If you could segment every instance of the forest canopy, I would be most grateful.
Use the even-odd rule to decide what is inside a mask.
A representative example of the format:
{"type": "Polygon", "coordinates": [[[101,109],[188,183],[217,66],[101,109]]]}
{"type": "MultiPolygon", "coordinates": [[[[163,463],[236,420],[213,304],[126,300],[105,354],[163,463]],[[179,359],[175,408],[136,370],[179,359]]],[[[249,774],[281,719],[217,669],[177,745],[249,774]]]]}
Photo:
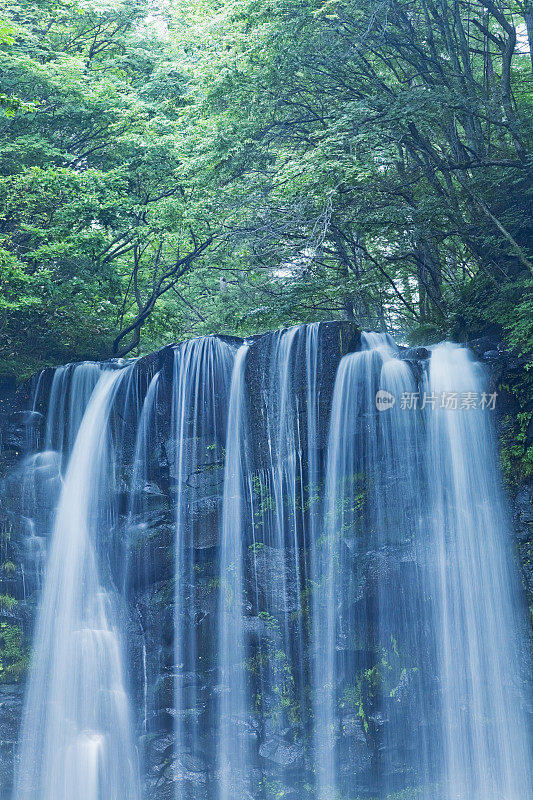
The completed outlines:
{"type": "Polygon", "coordinates": [[[143,353],[172,341],[215,332],[243,335],[293,323],[345,317],[367,328],[387,329],[404,342],[425,343],[448,337],[460,340],[496,333],[523,354],[533,349],[533,229],[533,3],[529,0],[197,0],[189,4],[178,0],[23,0],[0,3],[0,353],[2,374],[20,378],[55,362],[143,353]]]}

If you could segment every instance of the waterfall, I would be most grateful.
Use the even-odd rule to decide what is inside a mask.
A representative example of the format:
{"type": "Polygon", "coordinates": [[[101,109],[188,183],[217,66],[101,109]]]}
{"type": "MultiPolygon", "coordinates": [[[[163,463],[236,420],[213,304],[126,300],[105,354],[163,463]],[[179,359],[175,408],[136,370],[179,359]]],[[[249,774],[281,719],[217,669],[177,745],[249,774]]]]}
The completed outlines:
{"type": "MultiPolygon", "coordinates": [[[[361,800],[528,800],[533,794],[527,625],[504,493],[499,481],[493,407],[484,372],[464,347],[444,343],[417,357],[383,333],[353,334],[345,323],[315,323],[241,340],[206,335],[132,362],[70,364],[37,377],[29,417],[28,446],[36,448],[1,486],[7,506],[19,494],[20,546],[10,549],[21,562],[20,617],[5,593],[0,625],[29,629],[33,601],[38,601],[13,800],[361,800]]],[[[16,585],[18,567],[8,561],[0,585],[16,585]]]]}
{"type": "Polygon", "coordinates": [[[387,336],[363,335],[363,351],[346,356],[340,363],[333,396],[326,472],[325,535],[314,561],[315,586],[314,629],[315,752],[318,798],[329,798],[358,784],[352,774],[346,779],[340,769],[343,709],[353,707],[361,723],[375,792],[384,797],[405,783],[441,800],[519,800],[530,795],[528,723],[520,697],[520,667],[525,655],[519,652],[520,606],[517,578],[509,549],[510,541],[487,409],[440,408],[444,396],[488,398],[479,367],[472,363],[465,349],[449,345],[434,348],[421,402],[414,408],[401,404],[401,396],[421,396],[414,374],[387,336]],[[377,410],[375,400],[380,390],[395,398],[394,405],[377,410]],[[409,702],[396,702],[408,692],[409,702]]]}
{"type": "Polygon", "coordinates": [[[398,409],[400,405],[378,412],[375,402],[377,391],[386,391],[397,396],[415,389],[415,379],[407,364],[396,359],[396,348],[387,336],[363,335],[363,350],[343,357],[338,369],[332,403],[326,471],[324,534],[313,549],[313,597],[314,639],[312,651],[314,663],[315,727],[314,748],[317,767],[317,792],[320,800],[351,790],[357,777],[340,773],[338,760],[344,745],[342,727],[353,724],[354,715],[361,727],[360,738],[344,756],[357,762],[365,783],[372,774],[371,782],[382,797],[395,788],[395,772],[401,772],[403,781],[410,770],[414,782],[419,781],[420,757],[424,750],[418,730],[422,699],[417,674],[416,614],[420,598],[420,585],[415,566],[414,543],[418,534],[420,479],[416,449],[418,442],[416,417],[398,409]],[[399,693],[411,692],[411,703],[397,711],[399,693]]]}
{"type": "MultiPolygon", "coordinates": [[[[93,390],[100,376],[100,366],[93,362],[83,362],[79,364],[68,364],[55,370],[50,393],[45,438],[45,448],[69,455],[73,447],[84,412],[93,390]],[[63,447],[66,441],[67,447],[63,447]]],[[[36,396],[40,387],[37,386],[36,396]]]]}
{"type": "Polygon", "coordinates": [[[302,732],[309,723],[306,693],[307,666],[306,661],[307,641],[306,620],[303,612],[307,566],[305,555],[308,542],[316,532],[310,530],[318,521],[318,511],[312,507],[318,487],[317,415],[318,323],[305,326],[297,326],[273,335],[268,352],[268,366],[264,374],[263,393],[268,447],[265,468],[255,475],[255,525],[253,556],[253,570],[268,578],[261,595],[256,598],[256,611],[266,624],[261,629],[258,652],[261,668],[261,705],[268,720],[260,753],[279,765],[273,772],[276,780],[283,785],[283,768],[292,765],[291,752],[296,757],[293,738],[286,732],[297,726],[302,732]],[[284,751],[284,758],[275,753],[279,747],[284,751]],[[279,709],[273,706],[277,695],[279,709]],[[302,457],[307,450],[306,464],[302,457]]]}
{"type": "Polygon", "coordinates": [[[427,452],[429,532],[428,553],[433,558],[435,604],[432,618],[437,644],[438,672],[441,684],[442,724],[441,743],[444,760],[441,796],[446,800],[520,800],[533,795],[530,728],[520,698],[520,665],[524,660],[519,638],[521,623],[516,569],[510,553],[511,532],[496,468],[496,453],[487,410],[471,401],[488,396],[482,369],[472,361],[465,349],[447,343],[432,350],[427,393],[439,399],[429,414],[427,452]]]}
{"type": "Polygon", "coordinates": [[[162,523],[161,506],[165,506],[165,496],[154,478],[159,478],[160,442],[160,420],[158,414],[162,382],[162,370],[148,370],[145,381],[140,379],[136,368],[127,384],[122,406],[122,423],[119,427],[115,451],[122,463],[117,463],[118,485],[124,480],[123,469],[132,474],[128,482],[126,521],[123,529],[118,526],[116,581],[123,602],[130,604],[139,634],[140,651],[137,666],[141,680],[137,682],[137,698],[143,713],[136,715],[142,771],[144,770],[156,706],[157,678],[161,670],[161,628],[145,620],[138,602],[138,592],[148,585],[161,567],[152,540],[154,530],[162,523]],[[129,438],[135,433],[131,465],[124,448],[127,427],[131,428],[129,438]],[[142,383],[146,387],[142,404],[143,388],[142,383]]]}
{"type": "Polygon", "coordinates": [[[149,524],[152,511],[150,501],[153,496],[149,478],[149,471],[148,467],[150,456],[157,441],[158,427],[157,422],[157,408],[160,380],[160,371],[154,374],[149,383],[138,420],[133,457],[133,468],[128,501],[128,515],[126,526],[128,537],[125,567],[122,582],[122,590],[126,592],[127,584],[133,580],[139,583],[147,580],[153,567],[153,563],[146,563],[145,559],[132,559],[132,551],[137,540],[144,535],[149,524]],[[134,577],[131,572],[136,572],[134,577]]]}
{"type": "Polygon", "coordinates": [[[247,676],[245,668],[246,650],[244,619],[245,604],[244,563],[247,530],[250,526],[250,496],[248,480],[247,451],[248,421],[246,405],[245,368],[249,347],[243,344],[236,353],[230,388],[224,478],[220,555],[220,588],[218,630],[218,662],[221,680],[217,737],[218,800],[235,800],[245,796],[245,786],[252,763],[249,723],[250,708],[247,676]]]}
{"type": "MultiPolygon", "coordinates": [[[[106,591],[100,580],[97,550],[98,529],[105,521],[106,474],[111,456],[108,439],[108,421],[114,397],[127,372],[105,371],[101,376],[92,394],[82,419],[69,460],[57,508],[34,640],[34,652],[28,687],[22,737],[21,754],[14,796],[17,800],[69,800],[74,796],[83,800],[136,800],[139,796],[138,776],[129,705],[124,685],[124,672],[112,592],[106,591]]],[[[86,383],[82,381],[71,388],[79,387],[85,400],[86,383]]]]}
{"type": "MultiPolygon", "coordinates": [[[[77,364],[69,364],[55,370],[50,390],[44,433],[44,450],[34,452],[28,457],[24,469],[22,487],[22,503],[27,530],[26,547],[29,571],[28,580],[30,590],[35,586],[41,587],[46,558],[46,541],[51,527],[61,488],[61,476],[72,450],[85,409],[101,373],[100,366],[90,361],[77,364]]],[[[35,388],[32,408],[34,412],[41,389],[43,374],[41,372],[35,388]]]]}
{"type": "Polygon", "coordinates": [[[197,555],[214,544],[210,539],[218,533],[220,511],[218,500],[222,492],[223,452],[226,436],[226,422],[229,387],[235,350],[232,345],[215,337],[209,336],[187,342],[174,350],[172,392],[171,428],[174,450],[173,473],[176,483],[176,529],[174,607],[174,666],[175,670],[174,691],[176,750],[179,766],[175,781],[176,797],[180,800],[190,799],[192,790],[185,780],[190,766],[194,767],[202,759],[201,726],[202,705],[200,694],[199,678],[208,662],[205,644],[196,627],[195,596],[200,589],[197,575],[201,567],[197,555]],[[212,530],[207,530],[200,512],[206,508],[213,509],[212,530]]]}

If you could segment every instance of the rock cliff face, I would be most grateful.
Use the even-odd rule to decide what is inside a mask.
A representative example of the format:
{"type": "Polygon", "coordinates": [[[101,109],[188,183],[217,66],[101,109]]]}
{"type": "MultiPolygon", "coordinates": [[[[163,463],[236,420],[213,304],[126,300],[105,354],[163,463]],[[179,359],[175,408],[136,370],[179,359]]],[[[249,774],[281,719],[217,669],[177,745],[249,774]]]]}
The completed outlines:
{"type": "MultiPolygon", "coordinates": [[[[212,658],[220,597],[219,540],[224,468],[219,443],[206,441],[202,465],[184,479],[188,493],[190,530],[185,531],[192,569],[182,581],[183,600],[177,612],[174,599],[177,477],[172,436],[173,347],[167,347],[136,362],[136,391],[142,399],[154,375],[159,372],[158,390],[145,444],[147,454],[135,504],[130,501],[140,404],[120,425],[122,456],[116,477],[118,517],[110,522],[108,540],[101,545],[108,555],[106,567],[121,599],[122,624],[126,643],[130,694],[133,701],[146,800],[171,800],[177,783],[187,787],[187,798],[199,800],[210,797],[214,766],[209,756],[214,750],[215,720],[221,690],[212,658]],[[177,681],[183,697],[194,694],[194,704],[179,713],[202,718],[200,744],[175,756],[176,712],[173,703],[177,681]],[[177,613],[183,615],[183,628],[194,629],[199,648],[194,669],[185,670],[175,663],[174,633],[177,613]]],[[[10,798],[33,625],[40,592],[47,544],[28,516],[25,476],[30,455],[44,448],[44,431],[54,370],[46,371],[0,401],[0,799],[10,798]]],[[[294,777],[312,773],[301,708],[293,692],[307,693],[305,685],[274,692],[268,681],[262,692],[255,686],[256,702],[270,712],[246,720],[247,734],[260,766],[255,797],[298,797],[294,777]],[[275,782],[281,767],[284,777],[283,796],[275,782]]],[[[291,553],[263,543],[248,549],[246,576],[254,575],[253,593],[247,585],[246,637],[257,644],[257,662],[248,664],[251,676],[262,658],[276,652],[283,672],[281,630],[294,631],[301,613],[301,588],[284,582],[291,553]],[[270,614],[257,612],[267,604],[270,614]],[[272,597],[272,585],[281,587],[272,597]]],[[[252,339],[245,376],[249,395],[251,469],[256,476],[269,467],[268,422],[269,388],[265,381],[274,333],[252,339]]],[[[358,773],[361,792],[371,791],[380,748],[385,747],[386,708],[361,725],[361,707],[356,704],[342,716],[344,770],[358,773]]],[[[323,462],[335,374],[342,355],[360,348],[360,332],[351,323],[322,323],[317,362],[319,395],[317,429],[319,460],[323,462]]],[[[524,583],[533,603],[533,516],[531,487],[522,485],[511,500],[524,583]]],[[[372,552],[370,546],[359,580],[360,596],[354,602],[369,602],[365,590],[381,580],[393,581],[400,565],[394,563],[395,555],[372,552]]],[[[476,355],[487,363],[495,388],[505,383],[506,370],[521,368],[493,342],[473,342],[476,355]]],[[[299,459],[306,466],[305,379],[300,367],[305,354],[297,355],[292,366],[296,413],[300,413],[299,459]]],[[[420,376],[429,354],[421,347],[403,351],[416,377],[420,376]]],[[[404,669],[399,671],[391,696],[408,706],[410,690],[404,669]]],[[[265,514],[272,499],[263,487],[253,484],[250,491],[257,491],[256,506],[265,514]]],[[[46,505],[53,492],[31,498],[45,520],[54,512],[46,505]]],[[[500,414],[513,413],[511,399],[503,397],[500,414]]],[[[303,501],[306,514],[313,515],[313,497],[303,501]]],[[[57,471],[48,480],[60,481],[57,471]]]]}

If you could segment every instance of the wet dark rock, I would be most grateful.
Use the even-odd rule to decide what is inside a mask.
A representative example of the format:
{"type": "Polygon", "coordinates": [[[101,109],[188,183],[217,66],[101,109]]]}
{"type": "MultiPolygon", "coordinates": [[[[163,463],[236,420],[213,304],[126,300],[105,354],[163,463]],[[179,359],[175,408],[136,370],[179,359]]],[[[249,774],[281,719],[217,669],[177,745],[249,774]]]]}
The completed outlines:
{"type": "MultiPolygon", "coordinates": [[[[532,487],[524,486],[517,493],[514,500],[514,504],[517,521],[521,526],[533,525],[533,492],[532,487]]],[[[522,530],[522,533],[528,529],[526,528],[522,530]]]]}
{"type": "MultiPolygon", "coordinates": [[[[268,467],[268,455],[263,443],[268,441],[267,416],[267,405],[271,398],[267,378],[272,356],[272,348],[280,332],[270,332],[253,338],[247,358],[245,381],[253,398],[248,411],[250,420],[251,440],[249,447],[252,468],[268,467]]],[[[344,355],[361,348],[361,330],[355,323],[342,321],[320,322],[319,348],[317,358],[317,381],[320,387],[318,417],[318,436],[319,448],[325,447],[329,423],[329,413],[338,363],[344,355]]],[[[306,432],[305,407],[306,382],[304,378],[305,360],[305,351],[298,339],[294,342],[291,370],[294,402],[301,410],[301,439],[305,442],[306,432]]]]}
{"type": "Polygon", "coordinates": [[[521,566],[524,584],[529,604],[533,607],[533,485],[526,485],[519,488],[514,497],[512,506],[514,527],[516,532],[517,542],[517,548],[521,566]]]}
{"type": "Polygon", "coordinates": [[[219,536],[219,521],[222,508],[222,493],[211,495],[211,496],[198,498],[190,503],[190,510],[192,517],[192,535],[191,540],[195,549],[204,550],[218,546],[219,536]]]}
{"type": "Polygon", "coordinates": [[[294,765],[300,761],[303,754],[303,748],[301,745],[289,742],[279,737],[273,737],[262,742],[259,748],[259,755],[264,758],[281,766],[285,767],[294,765]]]}
{"type": "Polygon", "coordinates": [[[431,353],[424,347],[410,347],[408,348],[400,348],[399,353],[399,357],[403,360],[413,361],[415,362],[424,361],[430,358],[431,353]]]}
{"type": "Polygon", "coordinates": [[[486,336],[471,340],[467,343],[469,348],[478,358],[483,356],[486,352],[497,351],[503,347],[498,340],[489,336],[486,336]]]}
{"type": "Polygon", "coordinates": [[[23,703],[23,685],[14,685],[0,686],[0,797],[6,798],[10,796],[13,778],[13,770],[16,756],[18,736],[22,717],[23,703]]]}
{"type": "Polygon", "coordinates": [[[248,555],[249,567],[248,574],[253,575],[256,581],[256,589],[259,594],[259,605],[264,606],[266,601],[271,605],[275,613],[288,613],[296,611],[299,607],[298,586],[286,582],[284,576],[290,574],[289,565],[290,561],[294,559],[294,553],[288,550],[283,551],[266,545],[262,545],[250,550],[248,555]]]}

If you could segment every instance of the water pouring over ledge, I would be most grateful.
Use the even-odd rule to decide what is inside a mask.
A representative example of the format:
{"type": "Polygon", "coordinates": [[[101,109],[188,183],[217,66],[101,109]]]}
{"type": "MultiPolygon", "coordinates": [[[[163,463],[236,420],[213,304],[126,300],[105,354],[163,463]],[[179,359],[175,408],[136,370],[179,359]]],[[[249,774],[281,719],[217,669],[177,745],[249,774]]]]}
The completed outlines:
{"type": "MultiPolygon", "coordinates": [[[[510,547],[511,532],[498,475],[493,432],[486,412],[480,407],[461,411],[436,405],[427,418],[427,466],[429,543],[428,554],[434,601],[432,622],[435,634],[438,670],[441,686],[443,775],[441,796],[447,800],[517,800],[533,796],[531,730],[523,703],[520,665],[524,662],[519,582],[510,547]]],[[[488,395],[483,371],[464,348],[445,343],[433,349],[427,383],[430,394],[441,398],[457,393],[465,400],[488,395]]]]}
{"type": "Polygon", "coordinates": [[[417,626],[422,590],[414,546],[420,535],[421,475],[419,449],[423,446],[419,416],[401,410],[399,401],[381,413],[375,406],[380,389],[399,397],[416,389],[416,382],[408,363],[399,360],[397,348],[387,334],[363,334],[363,350],[344,356],[337,371],[330,418],[325,478],[324,529],[312,549],[313,609],[313,691],[315,706],[314,756],[317,767],[316,795],[322,800],[349,795],[353,788],[370,783],[376,796],[385,797],[403,785],[420,786],[427,782],[426,732],[420,722],[424,714],[424,693],[421,677],[429,668],[417,626]],[[338,732],[353,723],[354,715],[360,726],[364,748],[338,732]],[[359,775],[347,772],[340,764],[351,761],[360,762],[359,775]]]}
{"type": "Polygon", "coordinates": [[[107,426],[110,412],[118,387],[128,375],[128,370],[103,372],[92,394],[77,433],[59,498],[34,642],[34,655],[29,681],[22,735],[21,754],[14,795],[17,800],[108,800],[137,800],[140,796],[136,758],[128,698],[125,689],[120,637],[114,615],[113,596],[101,586],[96,551],[97,526],[102,522],[102,506],[110,457],[107,426]]]}
{"type": "MultiPolygon", "coordinates": [[[[283,797],[397,798],[432,800],[522,800],[531,790],[527,699],[520,666],[526,664],[520,593],[490,435],[490,412],[452,410],[403,406],[402,394],[482,391],[480,370],[461,347],[435,348],[430,365],[408,362],[388,337],[365,335],[363,350],[345,355],[338,368],[333,400],[323,364],[330,362],[333,376],[338,362],[322,326],[304,326],[254,341],[234,363],[233,393],[228,379],[237,344],[233,342],[223,381],[196,367],[179,374],[158,361],[143,384],[130,384],[128,367],[91,425],[91,437],[113,431],[113,404],[128,393],[143,412],[121,411],[136,447],[113,446],[103,458],[84,453],[93,502],[88,513],[93,569],[85,574],[105,599],[92,630],[107,631],[118,645],[120,683],[130,714],[118,737],[127,747],[93,735],[84,743],[86,758],[49,753],[74,776],[82,761],[97,780],[84,779],[89,800],[113,799],[113,777],[105,776],[103,750],[110,745],[118,770],[136,761],[136,740],[162,747],[170,767],[153,781],[141,764],[141,781],[127,797],[164,798],[165,778],[173,784],[167,796],[198,800],[283,797]],[[151,514],[146,536],[154,536],[155,503],[168,503],[174,541],[164,559],[176,566],[165,609],[175,624],[170,643],[169,677],[174,680],[173,725],[159,731],[157,669],[165,669],[164,647],[169,634],[162,612],[142,617],[142,638],[115,609],[130,601],[135,621],[140,590],[111,579],[106,564],[108,511],[126,485],[125,516],[135,517],[135,541],[143,535],[142,514],[151,514]],[[170,490],[154,487],[154,458],[164,475],[171,442],[182,464],[170,457],[170,490]],[[222,416],[231,415],[224,449],[225,424],[212,436],[212,395],[222,416]],[[379,388],[398,398],[393,406],[379,412],[374,401],[379,388]],[[199,488],[218,484],[223,472],[219,497],[199,497],[199,488]],[[204,443],[216,456],[204,464],[204,443]],[[449,389],[445,373],[462,385],[449,389]],[[143,511],[143,497],[150,498],[150,511],[143,511]]],[[[54,623],[48,644],[36,637],[37,650],[64,652],[59,628],[54,623]]],[[[65,489],[75,493],[67,458],[63,460],[64,483],[56,517],[56,532],[65,489]]],[[[91,648],[85,648],[86,666],[78,672],[83,684],[92,687],[91,648]]],[[[46,584],[65,578],[52,569],[54,548],[49,548],[46,584]]],[[[139,585],[147,586],[162,562],[159,554],[139,585]]],[[[112,657],[99,658],[105,687],[112,657]]],[[[30,681],[26,717],[37,709],[30,681]]],[[[94,390],[79,430],[81,435],[98,392],[94,390]]],[[[71,432],[63,432],[63,450],[69,453],[71,432]]],[[[33,793],[36,800],[64,797],[33,793]]],[[[126,563],[143,565],[132,552],[126,563]]],[[[38,736],[25,724],[25,739],[38,736]]],[[[23,744],[21,768],[29,753],[23,744]]]]}
{"type": "MultiPolygon", "coordinates": [[[[214,504],[218,514],[216,489],[227,484],[220,477],[224,463],[227,417],[233,410],[231,399],[227,402],[236,347],[213,336],[205,336],[185,343],[174,350],[173,363],[171,419],[173,475],[176,481],[175,504],[176,535],[175,552],[174,619],[174,664],[175,750],[179,768],[173,793],[177,800],[192,800],[193,794],[181,778],[186,760],[198,758],[202,755],[200,715],[201,707],[200,691],[202,660],[205,655],[205,646],[197,632],[192,606],[188,600],[188,591],[196,589],[195,548],[203,547],[209,534],[196,512],[199,505],[214,504]]],[[[231,424],[239,424],[232,416],[231,424]]],[[[230,450],[227,462],[232,462],[230,450]]],[[[223,659],[223,646],[219,650],[223,659]]]]}

